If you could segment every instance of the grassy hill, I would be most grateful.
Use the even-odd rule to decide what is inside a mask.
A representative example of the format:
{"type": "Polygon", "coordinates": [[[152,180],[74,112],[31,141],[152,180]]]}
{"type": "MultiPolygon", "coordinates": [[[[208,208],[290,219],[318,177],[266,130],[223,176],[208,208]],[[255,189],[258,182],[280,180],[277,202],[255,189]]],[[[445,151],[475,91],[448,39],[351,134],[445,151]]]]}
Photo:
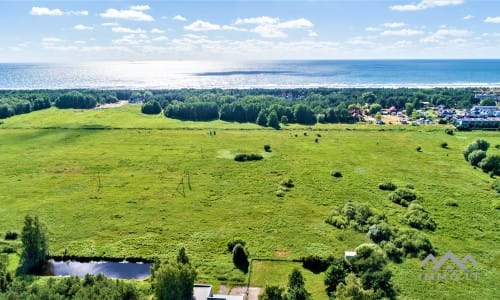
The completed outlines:
{"type": "MultiPolygon", "coordinates": [[[[478,137],[488,140],[491,145],[500,144],[499,132],[459,132],[452,136],[444,134],[444,126],[319,125],[311,127],[290,126],[278,131],[251,124],[228,123],[219,121],[203,123],[177,121],[160,116],[141,115],[139,106],[130,105],[121,108],[96,110],[64,110],[50,109],[7,119],[0,126],[0,216],[0,235],[9,230],[20,232],[25,214],[37,215],[47,225],[51,254],[61,255],[65,250],[69,255],[121,257],[174,257],[180,247],[184,246],[199,272],[199,281],[221,284],[244,284],[246,276],[234,268],[225,243],[237,236],[246,241],[251,257],[296,259],[308,255],[341,257],[344,252],[370,240],[365,235],[348,229],[340,230],[324,222],[333,206],[340,207],[349,200],[366,204],[386,214],[390,226],[404,227],[400,221],[406,209],[388,200],[388,192],[379,190],[378,183],[391,181],[403,188],[410,183],[437,224],[436,232],[425,232],[441,256],[450,250],[460,258],[469,253],[479,262],[480,276],[477,281],[425,281],[419,279],[420,259],[407,259],[401,264],[391,264],[395,285],[401,297],[411,299],[491,299],[498,295],[498,269],[500,262],[499,233],[499,196],[491,187],[493,180],[479,169],[473,169],[462,157],[463,148],[478,137]],[[260,153],[264,160],[243,163],[232,160],[236,153],[260,153]],[[275,196],[281,181],[290,178],[296,185],[282,197],[275,196]],[[333,170],[341,171],[343,177],[335,178],[330,175],[333,170]],[[264,144],[271,144],[272,152],[264,152],[264,144]],[[444,141],[450,146],[446,149],[440,146],[444,141]]],[[[281,274],[280,268],[290,269],[290,264],[265,264],[259,264],[254,283],[286,282],[286,278],[266,278],[264,273],[281,274]]],[[[305,276],[315,299],[326,299],[321,274],[305,276]]],[[[488,152],[500,153],[493,147],[488,152]]]]}

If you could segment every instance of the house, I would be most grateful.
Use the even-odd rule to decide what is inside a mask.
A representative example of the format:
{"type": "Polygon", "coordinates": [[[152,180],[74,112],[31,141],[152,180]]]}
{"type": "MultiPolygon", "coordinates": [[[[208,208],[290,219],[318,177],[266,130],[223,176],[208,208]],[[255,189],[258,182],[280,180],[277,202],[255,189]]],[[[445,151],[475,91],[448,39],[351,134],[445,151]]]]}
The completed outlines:
{"type": "Polygon", "coordinates": [[[194,284],[193,291],[193,300],[242,300],[244,299],[244,295],[231,295],[213,294],[213,290],[212,285],[204,284],[194,284]]]}
{"type": "Polygon", "coordinates": [[[484,92],[486,93],[476,93],[474,96],[475,99],[477,99],[481,100],[486,98],[490,98],[496,100],[498,100],[499,97],[494,93],[488,93],[484,92]]]}
{"type": "Polygon", "coordinates": [[[356,251],[345,251],[344,257],[346,260],[350,260],[351,259],[358,254],[357,253],[356,251]]]}

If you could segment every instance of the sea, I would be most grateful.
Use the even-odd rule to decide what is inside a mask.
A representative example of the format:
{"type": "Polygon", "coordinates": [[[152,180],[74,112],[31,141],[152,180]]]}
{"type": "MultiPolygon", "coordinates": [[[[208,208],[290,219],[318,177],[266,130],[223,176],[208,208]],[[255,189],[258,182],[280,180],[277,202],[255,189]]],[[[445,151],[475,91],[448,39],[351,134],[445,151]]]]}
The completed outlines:
{"type": "Polygon", "coordinates": [[[0,63],[0,90],[77,89],[181,89],[186,88],[207,89],[218,88],[222,89],[275,88],[315,88],[319,87],[338,88],[394,88],[471,87],[500,88],[500,59],[472,59],[468,60],[305,60],[283,61],[248,61],[240,62],[218,61],[113,61],[66,63],[0,63]]]}

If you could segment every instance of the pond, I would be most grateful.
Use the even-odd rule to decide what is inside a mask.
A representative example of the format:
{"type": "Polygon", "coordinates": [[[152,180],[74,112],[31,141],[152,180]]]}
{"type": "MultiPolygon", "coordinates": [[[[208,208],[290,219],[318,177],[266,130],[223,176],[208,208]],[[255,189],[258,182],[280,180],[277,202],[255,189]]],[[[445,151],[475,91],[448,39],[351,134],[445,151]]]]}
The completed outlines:
{"type": "Polygon", "coordinates": [[[95,275],[100,274],[110,278],[129,279],[144,279],[150,275],[150,270],[152,266],[152,263],[134,263],[125,261],[121,262],[109,262],[105,261],[97,262],[59,261],[51,259],[49,262],[49,274],[59,276],[74,276],[83,277],[87,274],[95,275]]]}

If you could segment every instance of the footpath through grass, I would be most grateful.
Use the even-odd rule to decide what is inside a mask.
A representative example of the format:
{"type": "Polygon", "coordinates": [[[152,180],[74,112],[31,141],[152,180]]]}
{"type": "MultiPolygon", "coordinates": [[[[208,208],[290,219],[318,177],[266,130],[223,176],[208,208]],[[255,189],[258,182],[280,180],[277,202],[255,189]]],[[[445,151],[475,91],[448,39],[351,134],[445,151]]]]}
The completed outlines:
{"type": "MultiPolygon", "coordinates": [[[[45,110],[4,120],[0,128],[0,235],[9,230],[20,232],[25,214],[38,215],[47,227],[51,253],[87,256],[173,258],[183,245],[199,271],[199,281],[220,284],[246,284],[246,276],[234,268],[226,243],[235,236],[244,239],[251,256],[295,259],[309,255],[341,257],[344,252],[370,240],[364,234],[334,228],[324,222],[333,206],[341,207],[348,200],[365,203],[386,214],[390,225],[400,227],[405,208],[388,201],[388,193],[378,189],[378,183],[390,181],[402,187],[410,183],[423,198],[423,204],[437,224],[437,231],[427,234],[441,256],[451,249],[460,258],[469,253],[478,261],[481,274],[477,282],[419,281],[420,259],[407,259],[401,264],[391,264],[395,284],[401,296],[413,299],[447,298],[492,299],[498,296],[499,236],[499,196],[491,187],[493,180],[479,169],[474,169],[463,160],[462,149],[476,138],[486,139],[493,145],[500,144],[499,132],[460,132],[452,136],[445,134],[443,126],[417,127],[361,125],[328,125],[311,127],[291,126],[279,131],[261,128],[253,124],[241,124],[216,121],[207,123],[184,122],[140,114],[138,105],[109,110],[45,110]],[[264,160],[243,163],[232,160],[235,153],[260,153],[264,160]],[[296,184],[282,197],[275,196],[281,181],[290,178],[296,184]],[[333,170],[341,171],[343,177],[335,178],[330,175],[333,170]],[[272,153],[264,152],[264,144],[272,145],[272,153]],[[92,130],[88,128],[115,128],[107,130],[92,130]],[[450,146],[446,149],[440,146],[444,141],[450,146]],[[208,134],[211,129],[217,130],[215,135],[208,134]],[[445,205],[452,200],[457,206],[445,205]]],[[[285,283],[292,263],[279,264],[261,264],[250,283],[265,284],[270,273],[274,283],[285,283]]],[[[316,275],[304,274],[317,299],[326,299],[322,289],[323,274],[316,275]]]]}

